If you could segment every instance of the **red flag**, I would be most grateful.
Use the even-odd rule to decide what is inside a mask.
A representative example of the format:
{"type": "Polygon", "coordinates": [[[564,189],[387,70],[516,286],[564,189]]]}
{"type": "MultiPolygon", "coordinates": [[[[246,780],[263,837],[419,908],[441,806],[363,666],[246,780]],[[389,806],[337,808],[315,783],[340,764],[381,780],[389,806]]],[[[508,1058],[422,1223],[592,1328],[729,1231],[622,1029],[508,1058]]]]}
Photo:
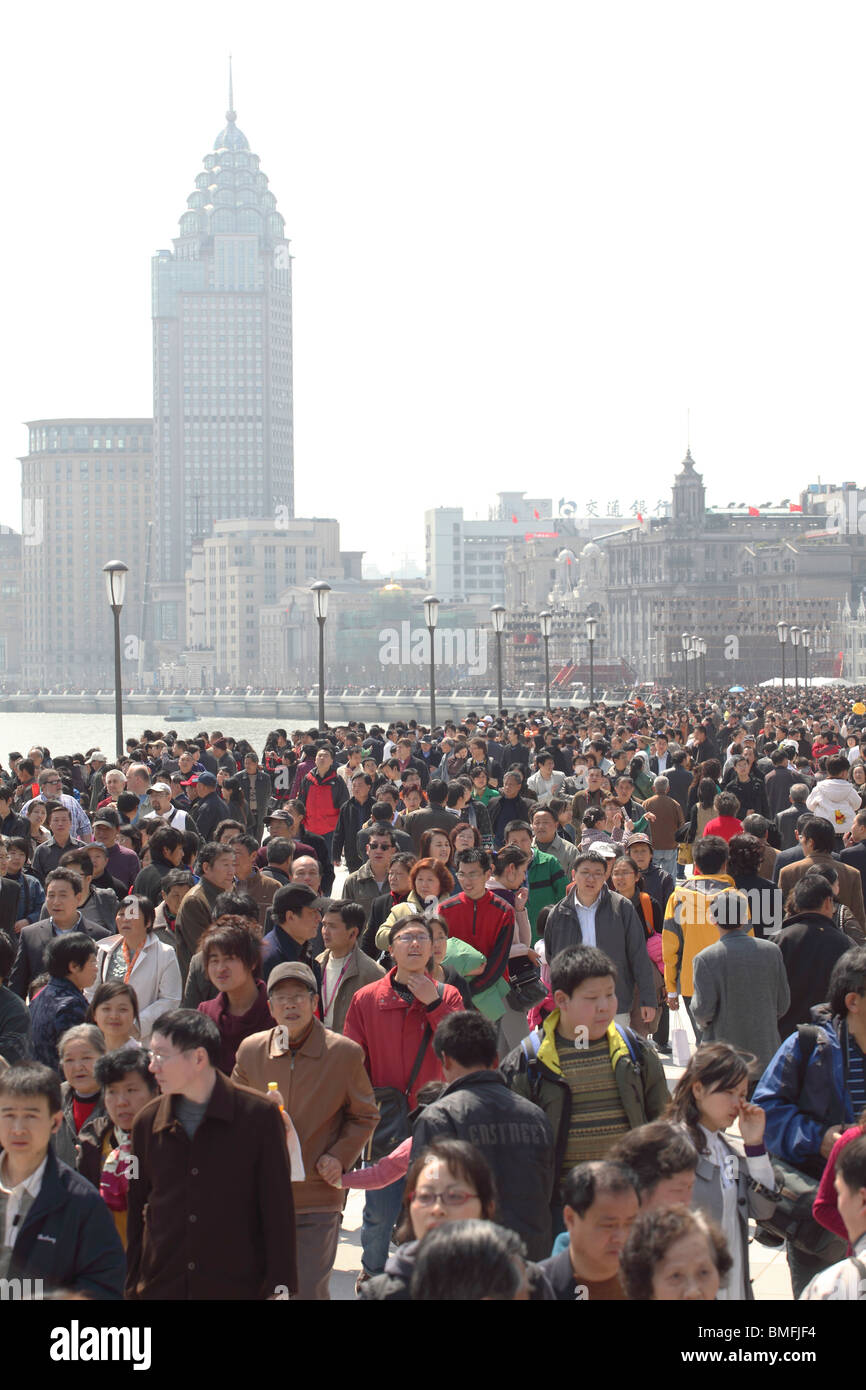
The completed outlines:
{"type": "Polygon", "coordinates": [[[643,524],[644,519],[642,514],[638,512],[636,515],[637,515],[637,519],[640,524],[643,524]]]}
{"type": "Polygon", "coordinates": [[[748,509],[748,516],[759,516],[760,514],[759,509],[750,506],[748,509]]]}
{"type": "Polygon", "coordinates": [[[540,519],[540,514],[538,510],[537,509],[533,509],[533,514],[535,519],[540,519]]]}
{"type": "Polygon", "coordinates": [[[802,505],[796,504],[789,504],[789,512],[798,512],[802,513],[803,509],[802,505]]]}
{"type": "Polygon", "coordinates": [[[511,519],[513,524],[517,524],[518,520],[518,518],[516,514],[512,514],[512,518],[511,519]]]}

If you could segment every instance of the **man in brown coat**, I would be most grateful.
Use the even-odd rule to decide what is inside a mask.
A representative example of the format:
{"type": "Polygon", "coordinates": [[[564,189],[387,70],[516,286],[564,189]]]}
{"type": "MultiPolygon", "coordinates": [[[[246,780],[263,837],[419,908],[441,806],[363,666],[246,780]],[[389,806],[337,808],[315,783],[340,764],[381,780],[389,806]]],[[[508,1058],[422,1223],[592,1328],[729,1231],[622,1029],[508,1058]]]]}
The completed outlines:
{"type": "Polygon", "coordinates": [[[653,779],[654,794],[644,802],[644,813],[652,813],[654,819],[651,824],[653,856],[653,863],[676,879],[677,851],[676,833],[685,821],[680,803],[669,795],[670,782],[666,776],[660,774],[653,779]]]}
{"type": "Polygon", "coordinates": [[[269,1081],[278,1083],[272,1098],[284,1108],[300,1139],[305,1178],[293,1184],[299,1275],[297,1298],[305,1300],[328,1300],[329,1282],[337,1250],[343,1201],[341,1175],[352,1167],[379,1121],[379,1112],[365,1067],[362,1047],[325,1027],[313,1015],[318,996],[316,979],[311,969],[300,962],[277,964],[268,978],[268,1001],[277,1027],[248,1037],[240,1046],[231,1080],[266,1094],[269,1081]]]}
{"type": "Polygon", "coordinates": [[[127,1299],[170,1301],[205,1300],[243,1301],[287,1298],[297,1287],[293,1194],[285,1131],[278,1111],[262,1097],[228,1079],[216,1070],[221,1036],[213,1020],[194,1010],[176,1009],[159,1018],[152,1035],[151,1067],[163,1096],[145,1105],[132,1124],[132,1148],[138,1174],[129,1182],[127,1299]]]}
{"type": "Polygon", "coordinates": [[[326,950],[316,957],[322,972],[322,1015],[325,1026],[341,1034],[352,996],[364,986],[382,977],[384,969],[361,950],[358,941],[366,921],[364,908],[360,904],[334,899],[325,909],[322,921],[322,936],[326,950]]]}
{"type": "Polygon", "coordinates": [[[838,874],[839,890],[838,900],[849,908],[861,927],[866,927],[866,916],[861,877],[858,870],[833,857],[832,850],[835,838],[834,826],[829,822],[818,817],[812,817],[800,826],[800,841],[805,857],[782,868],[779,879],[784,901],[794,884],[800,880],[812,865],[832,864],[838,874]]]}
{"type": "Polygon", "coordinates": [[[212,910],[217,897],[224,892],[230,892],[234,885],[235,856],[228,846],[211,841],[199,851],[200,881],[184,898],[177,915],[175,926],[177,955],[183,983],[185,984],[191,959],[197,950],[202,933],[212,924],[212,910]]]}

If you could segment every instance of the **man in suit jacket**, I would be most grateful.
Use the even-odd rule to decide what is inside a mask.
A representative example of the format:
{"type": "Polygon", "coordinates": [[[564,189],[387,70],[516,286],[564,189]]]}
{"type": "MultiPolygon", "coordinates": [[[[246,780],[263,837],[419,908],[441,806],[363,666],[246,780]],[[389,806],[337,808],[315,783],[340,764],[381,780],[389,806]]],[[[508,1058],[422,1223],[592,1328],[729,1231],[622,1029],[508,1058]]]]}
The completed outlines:
{"type": "Polygon", "coordinates": [[[44,971],[44,955],[49,942],[57,935],[71,931],[83,932],[95,942],[110,935],[109,931],[81,917],[80,904],[84,889],[82,877],[72,869],[60,868],[50,873],[46,882],[46,908],[49,916],[23,928],[18,939],[18,950],[8,986],[22,998],[26,999],[31,982],[44,971]]]}
{"type": "Polygon", "coordinates": [[[261,844],[265,820],[273,793],[273,789],[270,776],[261,768],[256,754],[251,751],[245,755],[241,790],[250,812],[249,830],[261,844]]]}
{"type": "Polygon", "coordinates": [[[688,793],[691,782],[691,775],[685,765],[688,756],[685,751],[680,750],[672,757],[673,766],[665,773],[669,783],[669,795],[679,802],[685,816],[687,813],[688,793]]]}
{"type": "Polygon", "coordinates": [[[791,889],[804,875],[813,864],[832,863],[837,870],[839,882],[839,901],[849,908],[862,928],[866,926],[866,909],[861,879],[857,869],[836,859],[831,852],[835,837],[833,824],[818,817],[810,817],[803,826],[801,832],[801,844],[805,855],[802,861],[788,864],[779,874],[779,883],[785,899],[791,889]]]}
{"type": "Polygon", "coordinates": [[[849,839],[849,847],[843,850],[839,856],[840,862],[855,868],[859,871],[864,892],[864,899],[866,899],[866,810],[860,810],[856,815],[849,839]]]}
{"type": "Polygon", "coordinates": [[[782,954],[775,943],[748,935],[749,919],[748,900],[738,890],[728,890],[717,895],[708,908],[708,915],[719,929],[719,941],[705,948],[693,959],[694,989],[691,1006],[694,1021],[703,1031],[702,1042],[721,1041],[755,1055],[763,1071],[782,1043],[777,1022],[789,1008],[790,992],[782,954]]]}

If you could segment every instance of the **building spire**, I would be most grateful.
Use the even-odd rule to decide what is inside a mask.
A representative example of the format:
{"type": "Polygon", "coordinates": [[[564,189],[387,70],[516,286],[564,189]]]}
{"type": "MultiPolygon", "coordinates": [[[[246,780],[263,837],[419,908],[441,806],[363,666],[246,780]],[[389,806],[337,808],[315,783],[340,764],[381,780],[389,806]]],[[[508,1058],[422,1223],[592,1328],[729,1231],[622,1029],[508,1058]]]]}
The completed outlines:
{"type": "Polygon", "coordinates": [[[226,112],[226,119],[230,122],[236,122],[236,113],[234,109],[233,94],[232,57],[230,53],[229,58],[229,86],[228,109],[226,112]]]}

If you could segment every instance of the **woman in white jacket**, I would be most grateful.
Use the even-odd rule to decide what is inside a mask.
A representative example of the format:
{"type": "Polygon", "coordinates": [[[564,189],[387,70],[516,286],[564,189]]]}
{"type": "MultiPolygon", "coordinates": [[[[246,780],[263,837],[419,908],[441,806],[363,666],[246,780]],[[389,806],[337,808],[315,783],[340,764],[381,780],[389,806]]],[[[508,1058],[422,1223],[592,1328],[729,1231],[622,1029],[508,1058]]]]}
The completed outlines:
{"type": "Polygon", "coordinates": [[[98,977],[88,996],[92,995],[99,983],[115,979],[134,987],[139,1006],[140,1037],[143,1044],[148,1044],[154,1025],[160,1016],[180,1006],[182,994],[181,976],[174,947],[163,942],[153,934],[155,911],[152,902],[145,897],[130,894],[120,903],[116,916],[118,934],[97,942],[98,977]]]}

